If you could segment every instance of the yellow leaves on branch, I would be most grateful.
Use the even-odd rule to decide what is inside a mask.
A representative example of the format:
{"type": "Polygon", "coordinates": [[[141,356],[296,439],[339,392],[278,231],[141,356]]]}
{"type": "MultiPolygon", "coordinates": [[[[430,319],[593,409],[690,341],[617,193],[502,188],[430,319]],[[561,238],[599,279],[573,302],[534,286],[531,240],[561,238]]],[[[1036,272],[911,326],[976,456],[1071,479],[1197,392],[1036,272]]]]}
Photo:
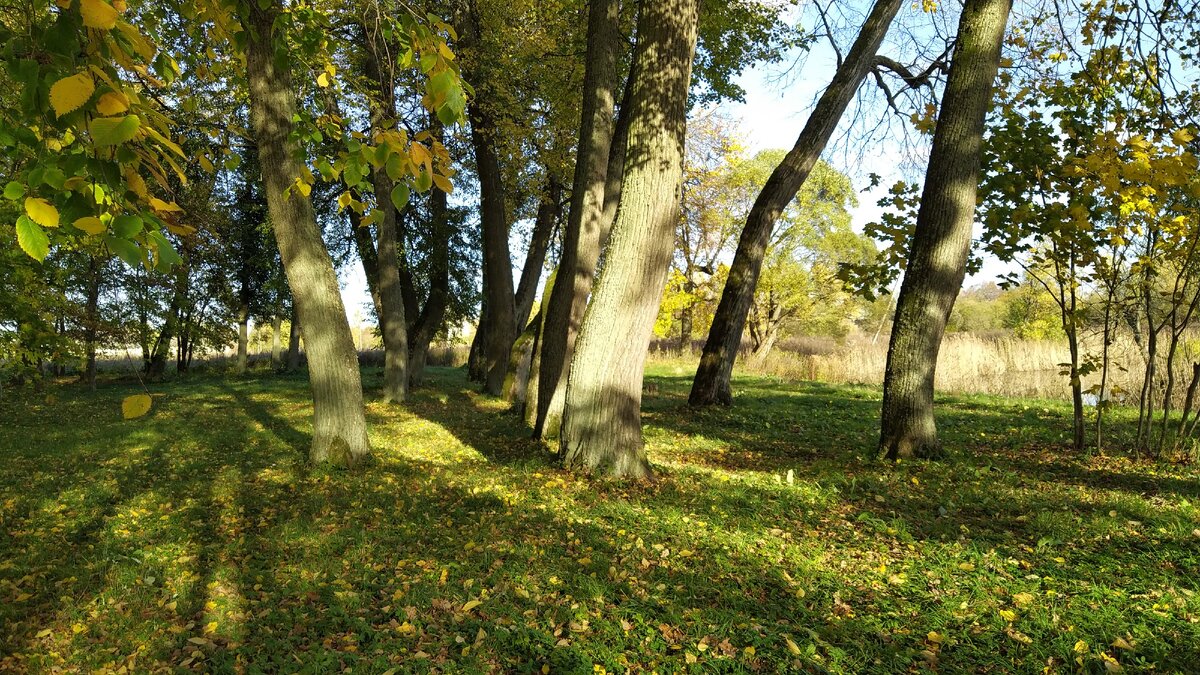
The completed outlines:
{"type": "Polygon", "coordinates": [[[95,91],[95,83],[87,73],[80,73],[59,80],[52,85],[49,94],[51,106],[54,110],[57,117],[61,117],[78,109],[89,100],[95,91]]]}
{"type": "Polygon", "coordinates": [[[116,27],[119,14],[118,9],[103,0],[80,0],[80,9],[84,24],[86,27],[102,30],[110,30],[116,27]]]}
{"type": "Polygon", "coordinates": [[[100,219],[92,216],[79,218],[73,223],[74,227],[90,235],[95,236],[105,233],[107,229],[100,219]]]}
{"type": "Polygon", "coordinates": [[[150,411],[152,404],[152,400],[150,396],[146,394],[136,394],[124,398],[122,402],[122,412],[123,418],[127,420],[134,419],[144,416],[150,411]]]}
{"type": "Polygon", "coordinates": [[[24,206],[27,214],[32,221],[44,227],[55,228],[59,226],[59,213],[55,207],[46,200],[40,198],[30,197],[25,200],[24,206]]]}
{"type": "Polygon", "coordinates": [[[125,112],[129,109],[129,99],[124,94],[117,92],[109,92],[102,95],[98,100],[96,104],[96,109],[102,116],[113,116],[121,114],[125,112]]]}

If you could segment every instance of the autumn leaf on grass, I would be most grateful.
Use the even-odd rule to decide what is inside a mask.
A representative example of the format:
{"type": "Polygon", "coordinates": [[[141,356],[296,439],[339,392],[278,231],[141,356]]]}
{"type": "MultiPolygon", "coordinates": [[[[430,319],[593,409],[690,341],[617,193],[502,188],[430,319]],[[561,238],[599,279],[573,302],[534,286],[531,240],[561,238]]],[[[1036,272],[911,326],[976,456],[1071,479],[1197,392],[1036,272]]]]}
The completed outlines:
{"type": "Polygon", "coordinates": [[[150,411],[152,404],[152,400],[150,396],[146,394],[137,394],[126,397],[122,402],[122,412],[124,419],[128,420],[138,418],[144,416],[150,411]]]}

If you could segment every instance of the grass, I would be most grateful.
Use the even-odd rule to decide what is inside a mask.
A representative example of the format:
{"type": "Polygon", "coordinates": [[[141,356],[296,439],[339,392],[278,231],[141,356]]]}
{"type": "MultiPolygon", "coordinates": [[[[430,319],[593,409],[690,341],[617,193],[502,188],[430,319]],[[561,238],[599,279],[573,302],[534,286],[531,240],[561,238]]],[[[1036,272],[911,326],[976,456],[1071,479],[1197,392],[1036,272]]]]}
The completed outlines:
{"type": "Polygon", "coordinates": [[[134,388],[111,384],[95,394],[70,386],[0,404],[0,671],[267,672],[890,672],[930,669],[946,672],[1195,672],[1200,662],[1200,478],[1194,466],[1139,463],[1117,457],[1074,457],[1064,451],[1067,411],[1062,403],[963,396],[940,401],[940,427],[953,461],[888,465],[865,459],[874,441],[879,393],[870,389],[740,378],[736,408],[697,412],[684,408],[688,379],[666,368],[652,374],[645,409],[646,437],[660,479],[640,486],[585,480],[560,471],[501,403],[474,393],[457,370],[435,369],[431,383],[404,409],[368,404],[376,463],[352,472],[315,469],[304,461],[310,409],[303,377],[183,380],[160,388],[150,418],[121,422],[118,402],[134,388]]]}

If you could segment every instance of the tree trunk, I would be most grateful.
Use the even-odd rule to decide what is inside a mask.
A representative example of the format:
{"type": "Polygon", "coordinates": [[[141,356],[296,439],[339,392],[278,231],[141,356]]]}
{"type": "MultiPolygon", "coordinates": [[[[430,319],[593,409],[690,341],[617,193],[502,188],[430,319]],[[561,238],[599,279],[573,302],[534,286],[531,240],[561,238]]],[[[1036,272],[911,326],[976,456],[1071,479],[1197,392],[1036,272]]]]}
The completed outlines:
{"type": "Polygon", "coordinates": [[[280,364],[281,350],[281,332],[282,318],[277,312],[272,321],[272,341],[271,364],[273,368],[278,368],[280,364]]]}
{"type": "Polygon", "coordinates": [[[512,410],[519,413],[523,408],[527,398],[530,370],[532,363],[533,350],[537,342],[538,332],[542,324],[542,318],[540,314],[535,315],[515,342],[510,353],[504,388],[504,397],[511,405],[512,410]]]}
{"type": "Polygon", "coordinates": [[[299,369],[300,365],[300,348],[301,336],[299,315],[297,310],[293,307],[290,323],[289,332],[289,339],[287,361],[287,370],[293,372],[299,369]]]}
{"type": "Polygon", "coordinates": [[[701,358],[689,397],[690,406],[732,405],[731,380],[732,372],[772,231],[779,216],[800,190],[819,158],[858,88],[872,66],[879,47],[902,2],[898,0],[877,0],[846,57],[811,113],[795,144],[769,178],[753,205],[740,238],[701,358]]]}
{"type": "Polygon", "coordinates": [[[260,156],[269,213],[294,301],[303,322],[301,328],[307,352],[314,407],[313,437],[310,455],[312,461],[352,465],[370,454],[357,356],[331,257],[322,239],[309,198],[294,184],[302,173],[291,136],[295,103],[289,70],[278,67],[289,60],[277,58],[274,24],[280,10],[280,0],[252,3],[247,11],[247,67],[251,120],[260,156]]]}
{"type": "MultiPolygon", "coordinates": [[[[378,224],[378,285],[380,300],[380,325],[384,351],[384,377],[382,400],[386,403],[398,403],[405,401],[408,384],[408,350],[406,313],[399,268],[399,242],[397,234],[397,210],[391,199],[393,184],[382,166],[372,172],[375,201],[383,215],[378,224]]],[[[371,117],[370,122],[373,131],[378,134],[391,129],[395,124],[395,87],[390,64],[379,58],[381,36],[374,36],[364,24],[362,28],[366,49],[365,69],[367,76],[379,84],[375,94],[368,97],[371,117]]]]}
{"type": "Polygon", "coordinates": [[[247,371],[248,365],[248,342],[249,336],[248,327],[250,315],[250,310],[247,304],[243,303],[239,306],[238,315],[238,341],[237,350],[236,373],[243,374],[247,371]]]}
{"type": "Polygon", "coordinates": [[[985,118],[989,109],[1011,0],[967,0],[960,20],[956,47],[935,130],[923,193],[896,310],[885,375],[879,452],[892,459],[915,456],[941,455],[933,412],[934,379],[938,354],[945,326],[961,287],[970,248],[980,169],[980,157],[985,118]]]}
{"type": "Polygon", "coordinates": [[[378,284],[379,276],[378,254],[376,250],[371,227],[361,225],[362,216],[352,209],[347,209],[356,250],[359,255],[368,287],[368,292],[377,316],[380,320],[380,329],[382,334],[382,319],[384,312],[378,284]]]}
{"type": "MultiPolygon", "coordinates": [[[[409,337],[409,387],[419,386],[422,378],[431,341],[441,326],[448,306],[449,294],[449,225],[447,221],[447,195],[438,189],[430,192],[430,213],[433,236],[430,271],[430,290],[424,306],[412,326],[409,337]]],[[[434,136],[440,141],[441,131],[436,122],[434,136]]]]}
{"type": "MultiPolygon", "coordinates": [[[[619,187],[626,138],[613,126],[614,90],[617,85],[617,63],[620,50],[620,4],[618,0],[592,0],[589,4],[588,39],[580,132],[570,206],[557,276],[562,281],[551,288],[539,342],[538,377],[534,429],[534,438],[557,437],[565,395],[568,367],[573,354],[576,337],[592,286],[600,253],[613,219],[607,208],[609,193],[620,189],[612,187],[614,180],[619,187]]],[[[627,105],[623,104],[618,127],[628,128],[627,105]]],[[[617,199],[613,198],[613,215],[617,199]]]]}
{"type": "Polygon", "coordinates": [[[582,324],[568,384],[560,450],[564,465],[570,469],[635,478],[648,477],[651,473],[641,435],[640,406],[646,353],[671,258],[680,205],[679,194],[691,68],[695,51],[699,0],[664,0],[643,5],[638,27],[638,76],[634,83],[625,184],[604,267],[582,324]]]}
{"type": "Polygon", "coordinates": [[[85,310],[85,318],[84,337],[86,356],[84,380],[92,391],[96,391],[97,359],[97,338],[99,323],[99,315],[100,277],[101,263],[96,256],[92,255],[89,259],[89,272],[85,310]]]}
{"type": "Polygon", "coordinates": [[[562,187],[555,178],[550,177],[547,182],[547,191],[540,201],[526,258],[515,294],[515,312],[514,319],[516,327],[524,327],[529,320],[549,245],[561,215],[561,197],[562,187]]]}

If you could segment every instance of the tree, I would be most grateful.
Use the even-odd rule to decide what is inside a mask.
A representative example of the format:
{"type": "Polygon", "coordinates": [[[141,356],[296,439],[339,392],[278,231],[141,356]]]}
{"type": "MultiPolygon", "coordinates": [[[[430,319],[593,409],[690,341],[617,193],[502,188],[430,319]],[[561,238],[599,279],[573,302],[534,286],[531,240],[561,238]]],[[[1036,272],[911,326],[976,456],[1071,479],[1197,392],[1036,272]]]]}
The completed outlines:
{"type": "Polygon", "coordinates": [[[642,440],[640,418],[641,386],[648,341],[671,257],[672,234],[679,214],[678,189],[681,178],[688,92],[697,34],[698,0],[668,0],[643,5],[638,26],[638,74],[633,83],[630,129],[622,196],[604,267],[582,324],[568,382],[560,451],[565,467],[637,479],[651,475],[642,440]]]}
{"type": "Polygon", "coordinates": [[[934,373],[943,332],[964,279],[970,248],[978,185],[985,118],[990,107],[1011,0],[968,0],[961,15],[956,46],[935,129],[928,167],[904,277],[898,298],[885,375],[879,453],[891,459],[916,456],[937,456],[940,452],[933,412],[934,373]]]}
{"type": "MultiPolygon", "coordinates": [[[[537,389],[534,436],[556,435],[566,388],[565,367],[572,358],[578,329],[590,294],[597,263],[611,220],[605,208],[610,182],[610,171],[614,132],[613,111],[618,76],[620,3],[615,0],[591,0],[588,5],[587,49],[579,137],[571,199],[556,282],[551,288],[539,341],[540,351],[537,370],[537,389]]],[[[625,151],[621,148],[614,153],[623,157],[625,151]]]]}
{"type": "Polygon", "coordinates": [[[319,231],[311,203],[303,190],[294,187],[301,174],[292,137],[295,103],[290,71],[279,67],[278,51],[281,47],[275,26],[282,10],[279,2],[257,3],[244,12],[243,21],[247,32],[246,63],[252,125],[259,150],[268,209],[297,310],[303,319],[301,327],[307,352],[314,405],[313,440],[309,455],[313,462],[330,462],[351,465],[363,460],[370,452],[356,352],[339,290],[333,264],[319,231]]]}
{"type": "Polygon", "coordinates": [[[873,6],[856,40],[811,114],[795,145],[767,181],[747,219],[693,384],[689,399],[690,405],[732,404],[730,378],[772,230],[780,214],[804,183],[862,81],[875,61],[876,54],[901,4],[898,0],[878,0],[873,6]]]}

